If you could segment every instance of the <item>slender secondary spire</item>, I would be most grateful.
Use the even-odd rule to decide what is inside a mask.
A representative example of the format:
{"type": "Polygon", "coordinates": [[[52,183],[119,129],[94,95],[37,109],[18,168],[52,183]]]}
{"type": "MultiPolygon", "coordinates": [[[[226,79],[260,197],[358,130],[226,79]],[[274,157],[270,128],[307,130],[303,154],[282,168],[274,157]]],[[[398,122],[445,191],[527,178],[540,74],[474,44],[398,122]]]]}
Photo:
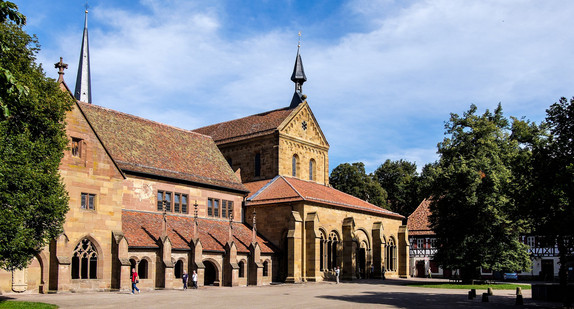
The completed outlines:
{"type": "Polygon", "coordinates": [[[302,87],[303,83],[307,80],[304,70],[302,61],[300,53],[300,44],[301,32],[298,33],[299,37],[298,46],[296,59],[293,72],[291,78],[291,79],[295,84],[295,92],[291,101],[290,108],[294,108],[304,101],[306,97],[302,93],[302,87]]]}
{"type": "Polygon", "coordinates": [[[304,70],[302,61],[300,53],[300,44],[301,32],[299,32],[299,39],[296,59],[293,72],[291,78],[291,79],[295,84],[295,91],[301,93],[302,91],[302,87],[303,83],[307,80],[304,70]]]}
{"type": "Polygon", "coordinates": [[[89,51],[88,28],[88,7],[86,3],[84,28],[82,42],[80,59],[79,60],[78,71],[74,96],[78,100],[83,102],[92,103],[91,90],[90,64],[89,57],[89,51]]]}

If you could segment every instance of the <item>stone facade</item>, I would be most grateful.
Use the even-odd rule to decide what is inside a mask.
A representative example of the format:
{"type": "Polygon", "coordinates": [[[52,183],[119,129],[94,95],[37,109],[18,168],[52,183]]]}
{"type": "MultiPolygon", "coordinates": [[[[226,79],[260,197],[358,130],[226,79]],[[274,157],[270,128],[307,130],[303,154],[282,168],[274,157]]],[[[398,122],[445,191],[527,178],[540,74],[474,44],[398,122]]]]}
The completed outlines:
{"type": "Polygon", "coordinates": [[[255,210],[258,222],[265,222],[258,225],[258,231],[279,247],[283,254],[279,268],[276,272],[279,281],[298,282],[332,280],[335,266],[339,266],[342,270],[341,275],[342,279],[371,278],[382,278],[383,266],[387,278],[409,276],[408,255],[406,244],[407,235],[400,232],[402,221],[392,217],[375,215],[363,212],[351,212],[346,209],[327,206],[315,203],[296,202],[296,203],[246,207],[246,221],[250,221],[255,210]],[[390,239],[406,250],[397,250],[393,258],[398,260],[393,269],[386,266],[385,245],[390,239]],[[334,262],[329,262],[327,242],[335,243],[336,250],[334,262]]]}

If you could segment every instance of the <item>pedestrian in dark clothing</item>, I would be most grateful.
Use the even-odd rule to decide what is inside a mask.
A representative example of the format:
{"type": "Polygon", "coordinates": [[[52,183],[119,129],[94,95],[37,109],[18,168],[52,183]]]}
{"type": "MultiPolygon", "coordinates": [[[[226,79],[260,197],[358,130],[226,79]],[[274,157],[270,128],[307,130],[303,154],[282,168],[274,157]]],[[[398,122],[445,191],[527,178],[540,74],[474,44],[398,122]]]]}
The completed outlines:
{"type": "Polygon", "coordinates": [[[188,275],[186,271],[184,270],[182,277],[183,286],[183,290],[187,290],[188,282],[188,275]]]}

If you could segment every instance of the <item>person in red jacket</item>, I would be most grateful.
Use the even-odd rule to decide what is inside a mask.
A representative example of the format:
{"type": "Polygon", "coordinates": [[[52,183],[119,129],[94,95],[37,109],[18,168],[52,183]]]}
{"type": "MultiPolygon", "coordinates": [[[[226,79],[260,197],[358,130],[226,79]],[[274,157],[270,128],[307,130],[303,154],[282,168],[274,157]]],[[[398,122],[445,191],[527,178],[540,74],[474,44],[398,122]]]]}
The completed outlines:
{"type": "Polygon", "coordinates": [[[132,274],[131,278],[132,286],[132,292],[130,293],[134,294],[134,290],[137,290],[138,293],[140,293],[140,291],[138,287],[136,285],[139,281],[139,277],[137,272],[136,272],[135,268],[132,268],[132,274]]]}

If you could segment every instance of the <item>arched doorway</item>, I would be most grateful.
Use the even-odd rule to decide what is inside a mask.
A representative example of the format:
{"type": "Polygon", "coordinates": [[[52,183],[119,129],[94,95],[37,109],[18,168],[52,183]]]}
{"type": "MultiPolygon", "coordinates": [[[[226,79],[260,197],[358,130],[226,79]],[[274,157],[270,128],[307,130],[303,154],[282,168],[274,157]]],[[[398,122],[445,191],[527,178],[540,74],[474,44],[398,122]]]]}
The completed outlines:
{"type": "Polygon", "coordinates": [[[183,263],[184,264],[182,260],[178,260],[175,265],[174,270],[175,279],[176,278],[182,278],[182,276],[184,267],[183,263]]]}
{"type": "Polygon", "coordinates": [[[362,242],[357,248],[356,255],[357,261],[356,259],[357,265],[357,274],[358,278],[366,278],[366,272],[367,274],[366,265],[366,246],[364,242],[362,242]]]}
{"type": "Polygon", "coordinates": [[[217,280],[218,282],[218,274],[216,265],[213,262],[209,261],[204,261],[205,270],[204,277],[204,286],[206,286],[213,285],[217,280]]]}

